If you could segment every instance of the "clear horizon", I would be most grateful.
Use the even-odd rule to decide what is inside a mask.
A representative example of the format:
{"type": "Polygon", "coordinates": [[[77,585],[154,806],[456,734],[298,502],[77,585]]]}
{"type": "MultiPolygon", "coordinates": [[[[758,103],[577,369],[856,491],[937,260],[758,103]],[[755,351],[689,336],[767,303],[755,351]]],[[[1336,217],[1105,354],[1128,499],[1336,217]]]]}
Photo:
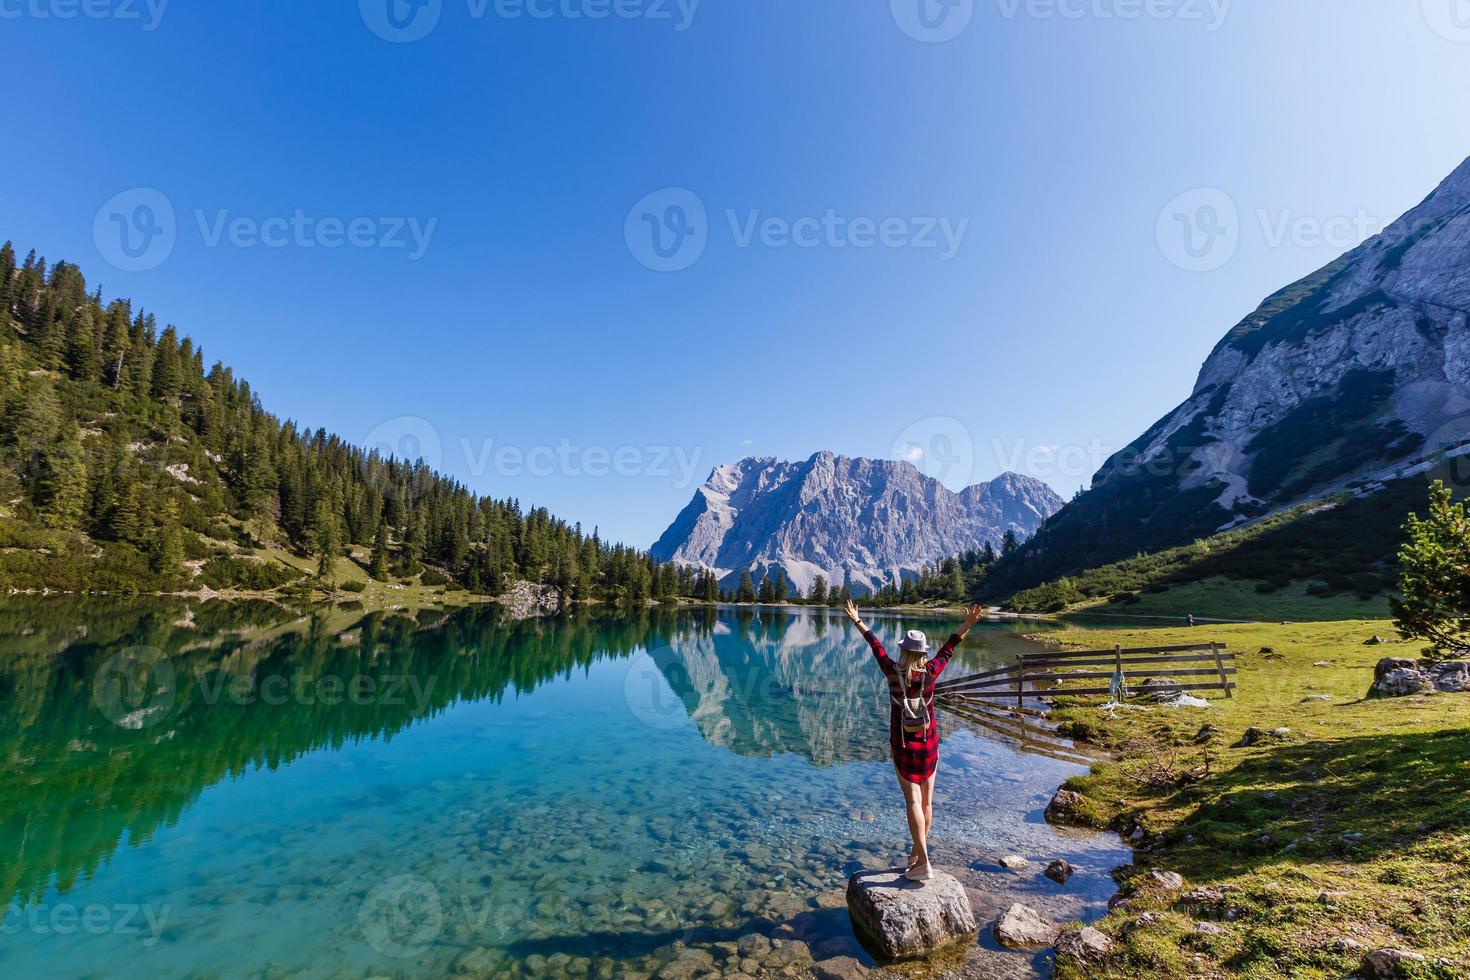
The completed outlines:
{"type": "Polygon", "coordinates": [[[864,5],[570,0],[364,0],[332,10],[201,8],[163,2],[29,0],[0,6],[11,114],[0,237],[81,266],[91,283],[176,325],[252,384],[269,411],[359,443],[415,452],[481,494],[516,497],[641,548],[652,544],[715,466],[755,455],[801,460],[817,452],[911,460],[955,489],[1013,470],[1040,478],[1069,498],[1103,461],[1185,398],[1209,349],[1265,296],[1334,259],[1418,203],[1469,154],[1443,98],[1470,84],[1470,29],[1455,19],[1453,1],[1306,0],[1288,7],[1216,0],[963,0],[947,8],[909,0],[864,5]]]}

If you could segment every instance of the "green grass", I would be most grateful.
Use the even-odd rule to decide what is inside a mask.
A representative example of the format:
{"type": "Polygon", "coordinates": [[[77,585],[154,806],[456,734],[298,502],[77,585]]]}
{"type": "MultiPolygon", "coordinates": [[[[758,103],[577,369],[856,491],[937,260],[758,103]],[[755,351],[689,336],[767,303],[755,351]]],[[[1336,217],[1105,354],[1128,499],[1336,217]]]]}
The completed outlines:
{"type": "Polygon", "coordinates": [[[1318,596],[1307,592],[1313,583],[1299,582],[1265,593],[1258,591],[1259,582],[1216,576],[1199,581],[1161,586],[1161,590],[1136,593],[1136,601],[1114,603],[1102,598],[1089,599],[1068,608],[1070,612],[1131,616],[1155,616],[1182,619],[1189,615],[1204,618],[1279,622],[1283,620],[1304,621],[1345,620],[1387,617],[1388,611],[1387,596],[1377,595],[1365,599],[1357,595],[1318,596]]]}
{"type": "MultiPolygon", "coordinates": [[[[1418,972],[1423,977],[1470,977],[1470,694],[1366,701],[1374,664],[1383,656],[1415,654],[1413,644],[1363,645],[1374,634],[1393,639],[1392,625],[1379,619],[1291,625],[1239,625],[1150,630],[1066,631],[1064,643],[1139,646],[1219,639],[1240,655],[1237,697],[1215,700],[1209,709],[1141,707],[1106,716],[1094,703],[1064,702],[1055,713],[1073,732],[1115,749],[1121,758],[1067,784],[1088,798],[1093,822],[1124,830],[1138,824],[1163,838],[1162,848],[1140,853],[1137,868],[1119,876],[1134,905],[1113,913],[1100,926],[1121,939],[1121,954],[1105,968],[1088,969],[1087,977],[1242,976],[1256,978],[1338,978],[1358,970],[1363,954],[1338,952],[1333,941],[1347,937],[1367,946],[1407,949],[1450,961],[1418,972]],[[1214,908],[1188,907],[1145,879],[1151,865],[1179,872],[1190,888],[1228,889],[1214,908]],[[1146,763],[1163,759],[1196,776],[1157,786],[1144,778],[1146,763]],[[1291,732],[1248,748],[1231,747],[1250,726],[1291,732]],[[1194,922],[1213,914],[1224,935],[1196,934],[1194,922]],[[1207,744],[1194,741],[1205,722],[1220,730],[1207,744]],[[1130,928],[1145,911],[1158,917],[1142,927],[1130,928]],[[1320,900],[1323,891],[1344,893],[1329,903],[1320,900]],[[1326,694],[1331,700],[1304,702],[1305,696],[1326,694]]],[[[1064,964],[1059,978],[1084,976],[1064,964]]]]}

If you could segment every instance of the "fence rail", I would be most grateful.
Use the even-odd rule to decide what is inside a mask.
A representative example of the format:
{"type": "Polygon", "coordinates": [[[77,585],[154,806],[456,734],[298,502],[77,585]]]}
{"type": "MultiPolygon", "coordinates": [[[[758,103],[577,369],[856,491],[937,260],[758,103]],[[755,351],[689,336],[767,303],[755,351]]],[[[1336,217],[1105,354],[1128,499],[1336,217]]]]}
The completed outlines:
{"type": "Polygon", "coordinates": [[[935,688],[936,696],[949,707],[973,707],[1001,700],[1013,701],[1017,710],[1024,709],[1025,699],[1048,695],[1110,695],[1120,699],[1139,694],[1166,694],[1191,691],[1220,690],[1230,699],[1235,688],[1235,655],[1218,643],[1135,648],[1116,646],[1111,650],[1049,651],[1019,655],[1013,664],[942,681],[935,688]],[[1068,682],[1109,680],[1108,686],[1071,687],[1068,682]],[[1111,667],[1111,670],[1075,670],[1080,667],[1111,667]],[[1129,684],[1130,680],[1148,680],[1148,684],[1129,684]]]}

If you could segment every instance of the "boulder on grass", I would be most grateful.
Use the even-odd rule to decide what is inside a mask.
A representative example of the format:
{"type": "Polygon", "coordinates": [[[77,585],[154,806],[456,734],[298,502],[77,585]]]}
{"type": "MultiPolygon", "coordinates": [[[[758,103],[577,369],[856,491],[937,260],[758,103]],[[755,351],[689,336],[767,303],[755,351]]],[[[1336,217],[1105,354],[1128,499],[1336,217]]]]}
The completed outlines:
{"type": "Polygon", "coordinates": [[[1114,940],[1093,927],[1084,927],[1077,930],[1072,930],[1061,933],[1053,945],[1058,959],[1067,958],[1083,962],[1097,963],[1106,960],[1112,953],[1115,947],[1114,940]]]}
{"type": "Polygon", "coordinates": [[[964,888],[953,876],[935,870],[928,881],[917,883],[908,881],[901,870],[857,871],[849,878],[847,892],[848,907],[855,926],[887,959],[900,960],[923,956],[954,943],[973,941],[979,929],[964,888]]]}
{"type": "Polygon", "coordinates": [[[1427,961],[1424,955],[1396,949],[1380,949],[1369,953],[1365,958],[1366,971],[1369,976],[1387,979],[1406,975],[1405,968],[1411,964],[1423,964],[1427,961]]]}
{"type": "Polygon", "coordinates": [[[1375,678],[1369,693],[1369,697],[1399,697],[1429,693],[1454,693],[1470,691],[1470,661],[1447,661],[1435,663],[1399,657],[1383,658],[1375,667],[1375,678]]]}

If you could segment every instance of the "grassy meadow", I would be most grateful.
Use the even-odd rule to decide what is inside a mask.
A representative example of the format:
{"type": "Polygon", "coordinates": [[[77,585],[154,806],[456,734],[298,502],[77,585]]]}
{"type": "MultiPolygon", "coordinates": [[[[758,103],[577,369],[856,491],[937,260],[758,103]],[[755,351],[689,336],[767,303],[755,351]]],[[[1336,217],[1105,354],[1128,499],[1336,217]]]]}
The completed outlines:
{"type": "Polygon", "coordinates": [[[1391,623],[1375,618],[1293,624],[1205,625],[1193,628],[1070,630],[1057,635],[1064,644],[1091,647],[1160,645],[1220,641],[1237,654],[1239,688],[1231,700],[1210,691],[1210,708],[1129,707],[1108,714],[1093,700],[1061,699],[1053,715],[1070,735],[1112,748],[1119,758],[1066,785],[1087,798],[1083,819],[1101,827],[1146,834],[1136,866],[1118,874],[1126,902],[1099,924],[1120,942],[1120,954],[1105,968],[1062,965],[1058,977],[1164,977],[1339,978],[1357,972],[1371,949],[1394,948],[1424,955],[1405,975],[1446,979],[1470,974],[1470,694],[1368,700],[1374,665],[1383,656],[1416,656],[1417,645],[1399,641],[1391,623]],[[1182,891],[1168,891],[1148,874],[1153,867],[1179,873],[1186,881],[1182,891]],[[1235,747],[1252,726],[1268,734],[1250,747],[1235,747]],[[1365,645],[1376,634],[1388,643],[1365,645]]]}

